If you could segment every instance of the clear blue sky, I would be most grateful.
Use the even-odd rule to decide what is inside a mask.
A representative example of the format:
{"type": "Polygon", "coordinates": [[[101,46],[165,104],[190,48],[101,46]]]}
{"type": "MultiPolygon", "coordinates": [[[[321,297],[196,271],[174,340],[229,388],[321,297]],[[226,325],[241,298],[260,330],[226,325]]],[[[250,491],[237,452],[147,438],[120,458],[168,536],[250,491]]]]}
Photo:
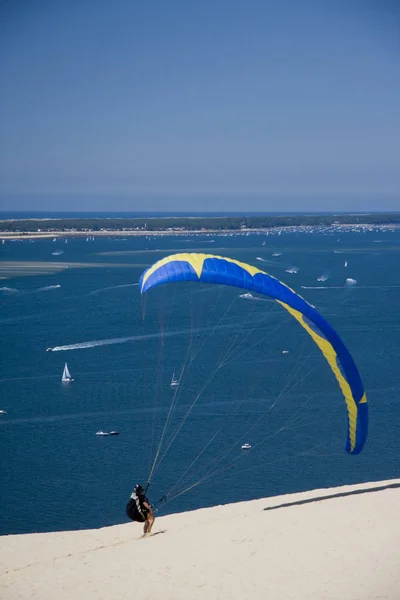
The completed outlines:
{"type": "Polygon", "coordinates": [[[343,210],[400,209],[400,4],[393,0],[259,0],[161,0],[0,0],[0,201],[3,209],[60,210],[343,210]]]}

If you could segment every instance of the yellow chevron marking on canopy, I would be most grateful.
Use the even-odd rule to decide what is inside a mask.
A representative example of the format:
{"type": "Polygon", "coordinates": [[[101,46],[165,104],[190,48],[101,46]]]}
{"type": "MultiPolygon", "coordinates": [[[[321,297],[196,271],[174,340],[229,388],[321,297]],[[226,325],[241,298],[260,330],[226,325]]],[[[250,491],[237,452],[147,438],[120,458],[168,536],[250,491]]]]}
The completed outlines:
{"type": "Polygon", "coordinates": [[[362,398],[359,403],[360,404],[362,404],[367,403],[367,399],[366,394],[365,392],[362,398]]]}
{"type": "MultiPolygon", "coordinates": [[[[199,279],[201,278],[201,276],[204,264],[204,260],[212,255],[198,254],[187,254],[188,259],[181,258],[178,260],[187,260],[187,261],[194,269],[199,279]]],[[[180,256],[184,256],[186,255],[182,255],[180,256]]]]}
{"type": "MultiPolygon", "coordinates": [[[[330,366],[338,382],[345,399],[347,407],[349,419],[349,434],[351,450],[354,449],[356,442],[356,424],[358,411],[357,406],[352,394],[350,386],[340,371],[336,361],[337,356],[331,344],[324,338],[318,335],[315,331],[311,329],[303,319],[303,314],[284,303],[278,300],[279,303],[297,320],[313,339],[320,349],[330,366]]],[[[361,402],[367,402],[365,393],[361,402]]]]}
{"type": "Polygon", "coordinates": [[[175,258],[178,256],[180,257],[176,260],[185,260],[194,267],[200,279],[204,261],[209,258],[214,259],[222,260],[239,266],[249,273],[252,276],[259,273],[266,274],[266,273],[257,267],[247,264],[231,258],[214,255],[206,254],[186,253],[188,254],[176,255],[175,258]],[[200,272],[196,269],[200,267],[200,272]],[[187,258],[180,258],[185,256],[187,258]]]}

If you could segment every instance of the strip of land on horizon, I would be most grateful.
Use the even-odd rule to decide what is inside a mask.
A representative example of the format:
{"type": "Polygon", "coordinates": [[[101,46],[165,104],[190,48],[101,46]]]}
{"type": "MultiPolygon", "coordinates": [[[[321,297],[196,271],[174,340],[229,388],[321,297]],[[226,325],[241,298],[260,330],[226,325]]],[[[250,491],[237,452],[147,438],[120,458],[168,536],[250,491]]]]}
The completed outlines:
{"type": "Polygon", "coordinates": [[[304,215],[229,217],[180,217],[102,218],[16,219],[0,221],[0,239],[39,238],[105,236],[125,236],[194,235],[208,234],[217,235],[228,235],[253,233],[264,234],[300,229],[311,230],[325,230],[335,232],[350,229],[393,229],[400,226],[400,213],[393,214],[333,215],[304,215]]]}

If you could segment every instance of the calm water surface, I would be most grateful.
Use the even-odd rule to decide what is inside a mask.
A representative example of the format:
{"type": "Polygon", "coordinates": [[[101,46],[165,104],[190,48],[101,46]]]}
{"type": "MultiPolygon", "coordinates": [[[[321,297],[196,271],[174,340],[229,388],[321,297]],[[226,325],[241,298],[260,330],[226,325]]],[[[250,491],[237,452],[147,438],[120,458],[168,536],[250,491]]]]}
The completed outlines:
{"type": "Polygon", "coordinates": [[[124,508],[134,483],[146,481],[159,447],[158,464],[149,491],[152,502],[169,492],[171,501],[161,506],[160,514],[323,487],[399,477],[400,421],[398,356],[400,348],[400,231],[330,234],[285,233],[279,236],[181,237],[73,240],[8,242],[0,247],[2,261],[20,261],[19,276],[0,280],[0,408],[8,413],[0,416],[1,496],[1,534],[99,527],[126,521],[124,508]],[[317,348],[293,319],[272,302],[238,298],[243,291],[199,284],[161,286],[142,298],[136,285],[144,268],[171,252],[195,250],[225,255],[255,264],[292,286],[319,309],[341,335],[359,366],[370,403],[370,435],[362,455],[354,457],[345,454],[346,409],[336,382],[317,348]],[[28,261],[43,262],[46,268],[33,276],[26,275],[28,261]],[[60,383],[65,361],[76,381],[65,386],[60,383]],[[96,437],[97,430],[119,430],[120,436],[96,437]],[[169,387],[173,371],[182,378],[178,390],[169,387]],[[253,444],[250,452],[240,450],[244,441],[253,444]],[[356,279],[356,286],[345,286],[346,278],[356,279]],[[58,263],[69,266],[53,273],[58,263]],[[297,266],[296,275],[285,271],[297,266]]]}

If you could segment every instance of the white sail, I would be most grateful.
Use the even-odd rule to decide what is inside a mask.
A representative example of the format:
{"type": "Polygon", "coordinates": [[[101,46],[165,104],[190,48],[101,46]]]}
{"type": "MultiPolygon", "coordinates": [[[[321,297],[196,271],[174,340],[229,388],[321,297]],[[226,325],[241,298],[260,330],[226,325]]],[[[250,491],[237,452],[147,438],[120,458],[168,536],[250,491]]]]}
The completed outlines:
{"type": "Polygon", "coordinates": [[[73,381],[73,379],[70,374],[67,363],[65,363],[65,364],[62,376],[62,381],[65,382],[73,381]]]}
{"type": "Polygon", "coordinates": [[[175,375],[175,373],[173,373],[171,381],[171,387],[176,387],[180,384],[179,383],[175,375]]]}

